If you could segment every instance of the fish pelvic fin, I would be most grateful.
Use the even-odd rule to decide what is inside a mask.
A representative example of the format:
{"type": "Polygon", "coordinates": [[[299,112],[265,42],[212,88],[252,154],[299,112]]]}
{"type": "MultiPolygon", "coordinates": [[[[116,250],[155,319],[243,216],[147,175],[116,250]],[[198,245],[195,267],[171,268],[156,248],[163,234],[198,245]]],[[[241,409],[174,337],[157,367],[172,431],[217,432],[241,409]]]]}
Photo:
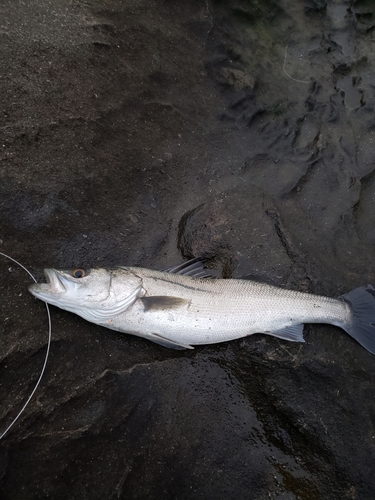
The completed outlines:
{"type": "Polygon", "coordinates": [[[357,288],[342,296],[340,298],[346,301],[350,305],[352,310],[351,321],[340,326],[353,338],[372,354],[375,354],[375,290],[373,286],[368,285],[357,288]]]}
{"type": "Polygon", "coordinates": [[[176,350],[193,349],[195,348],[191,346],[189,346],[191,345],[179,343],[169,339],[159,334],[153,333],[147,335],[147,339],[164,347],[171,348],[176,350]]]}
{"type": "Polygon", "coordinates": [[[305,342],[303,336],[303,330],[304,324],[294,324],[272,332],[263,332],[269,335],[277,337],[285,340],[297,342],[305,342]]]}

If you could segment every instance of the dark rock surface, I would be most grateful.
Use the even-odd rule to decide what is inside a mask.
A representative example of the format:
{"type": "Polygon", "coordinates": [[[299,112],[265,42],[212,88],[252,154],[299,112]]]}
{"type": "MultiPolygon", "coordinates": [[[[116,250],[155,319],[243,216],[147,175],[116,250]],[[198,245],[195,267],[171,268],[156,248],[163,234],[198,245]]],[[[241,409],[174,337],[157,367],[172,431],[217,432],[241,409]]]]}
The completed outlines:
{"type": "MultiPolygon", "coordinates": [[[[363,284],[375,283],[374,57],[375,9],[374,2],[341,0],[204,1],[130,0],[2,0],[0,7],[0,99],[1,103],[0,186],[0,250],[22,262],[41,280],[43,267],[61,268],[115,266],[122,263],[162,269],[193,255],[206,255],[226,277],[249,274],[295,289],[335,296],[363,284]]],[[[337,328],[322,325],[305,327],[306,344],[294,344],[260,335],[225,344],[197,348],[191,352],[174,352],[135,337],[108,331],[63,311],[52,309],[52,345],[47,369],[40,387],[22,416],[0,443],[0,498],[116,498],[371,499],[375,497],[375,358],[337,328]]],[[[47,328],[44,306],[27,293],[28,275],[1,255],[0,432],[6,428],[26,401],[40,373],[46,350],[47,328]]]]}

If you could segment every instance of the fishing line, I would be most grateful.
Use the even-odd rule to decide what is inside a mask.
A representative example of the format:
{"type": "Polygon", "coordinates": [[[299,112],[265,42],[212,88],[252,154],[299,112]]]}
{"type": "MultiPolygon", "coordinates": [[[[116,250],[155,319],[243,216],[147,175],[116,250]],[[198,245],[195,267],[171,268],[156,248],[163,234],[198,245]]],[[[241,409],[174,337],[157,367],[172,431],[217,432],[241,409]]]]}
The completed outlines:
{"type": "Polygon", "coordinates": [[[288,44],[285,49],[285,54],[283,68],[284,73],[291,79],[299,83],[309,84],[310,83],[309,81],[301,80],[295,78],[290,75],[286,70],[286,64],[287,56],[288,44]]]}
{"type": "MultiPolygon", "coordinates": [[[[11,423],[5,430],[4,432],[0,434],[0,441],[15,423],[24,411],[37,389],[40,383],[44,373],[46,366],[49,354],[51,342],[51,318],[49,308],[47,303],[45,303],[47,311],[48,321],[48,342],[46,354],[43,366],[39,377],[34,388],[31,393],[26,402],[17,415],[11,423]]],[[[28,273],[35,283],[37,283],[37,281],[30,271],[17,261],[13,258],[1,252],[0,254],[15,263],[28,273]]]]}

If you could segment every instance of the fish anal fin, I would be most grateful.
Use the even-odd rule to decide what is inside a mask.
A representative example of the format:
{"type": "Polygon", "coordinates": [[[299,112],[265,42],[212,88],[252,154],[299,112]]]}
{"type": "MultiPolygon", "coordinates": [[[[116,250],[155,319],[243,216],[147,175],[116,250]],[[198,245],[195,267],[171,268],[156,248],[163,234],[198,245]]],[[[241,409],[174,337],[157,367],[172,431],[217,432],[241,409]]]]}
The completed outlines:
{"type": "Polygon", "coordinates": [[[166,338],[159,334],[153,333],[152,334],[148,334],[147,339],[164,347],[171,348],[176,350],[193,349],[195,348],[187,344],[181,344],[172,340],[166,338]]]}
{"type": "Polygon", "coordinates": [[[303,330],[304,324],[292,324],[294,325],[287,326],[281,329],[275,331],[269,332],[263,332],[265,333],[285,340],[297,342],[304,342],[303,334],[303,330]]]}
{"type": "Polygon", "coordinates": [[[138,299],[143,303],[145,312],[150,311],[164,310],[168,310],[177,309],[190,304],[190,300],[184,299],[179,297],[171,296],[150,296],[144,297],[138,299]]]}

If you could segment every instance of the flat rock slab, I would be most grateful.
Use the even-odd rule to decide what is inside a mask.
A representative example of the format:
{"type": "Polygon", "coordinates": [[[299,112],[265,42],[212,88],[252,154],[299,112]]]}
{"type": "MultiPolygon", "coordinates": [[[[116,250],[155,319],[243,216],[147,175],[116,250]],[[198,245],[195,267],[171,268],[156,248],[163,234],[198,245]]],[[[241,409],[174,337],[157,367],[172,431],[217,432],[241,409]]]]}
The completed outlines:
{"type": "MultiPolygon", "coordinates": [[[[133,265],[163,269],[190,257],[205,256],[216,274],[226,277],[251,277],[294,289],[335,296],[367,283],[375,284],[375,193],[374,44],[375,7],[369,1],[197,1],[173,3],[152,0],[3,1],[0,19],[0,100],[1,104],[0,183],[0,251],[17,259],[42,280],[45,266],[63,269],[133,265]]],[[[305,326],[305,344],[295,344],[262,335],[177,353],[138,338],[106,330],[62,310],[52,309],[52,346],[44,378],[24,413],[0,443],[0,487],[2,499],[29,498],[174,498],[305,499],[328,498],[369,499],[375,497],[375,358],[340,330],[326,325],[305,326]]],[[[0,255],[1,336],[0,341],[0,433],[10,424],[28,398],[38,378],[45,357],[48,328],[44,306],[26,291],[31,279],[19,266],[0,255]]]]}

